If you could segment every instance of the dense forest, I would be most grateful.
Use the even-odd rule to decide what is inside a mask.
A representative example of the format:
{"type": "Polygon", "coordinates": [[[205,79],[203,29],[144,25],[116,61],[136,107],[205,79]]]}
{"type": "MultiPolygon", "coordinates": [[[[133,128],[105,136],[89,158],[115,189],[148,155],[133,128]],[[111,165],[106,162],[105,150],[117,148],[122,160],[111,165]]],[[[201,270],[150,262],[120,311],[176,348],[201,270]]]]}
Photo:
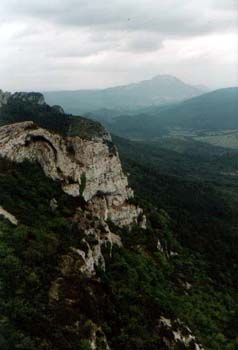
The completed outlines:
{"type": "MultiPolygon", "coordinates": [[[[121,139],[113,138],[118,144],[125,170],[129,173],[130,184],[135,190],[138,201],[145,207],[153,230],[158,231],[166,248],[179,253],[168,259],[168,263],[173,272],[168,277],[173,284],[173,292],[176,291],[176,303],[174,299],[170,308],[179,312],[179,316],[196,331],[205,347],[209,349],[237,349],[237,334],[238,328],[237,321],[237,249],[238,245],[237,226],[237,185],[234,179],[232,184],[226,177],[218,176],[212,181],[212,167],[207,166],[207,173],[202,175],[198,172],[196,178],[186,171],[188,165],[185,161],[180,164],[180,172],[176,176],[168,169],[174,165],[169,156],[163,160],[167,160],[167,169],[153,161],[154,167],[149,157],[144,157],[140,146],[136,151],[136,146],[128,152],[121,139]],[[187,281],[192,287],[186,292],[182,293],[182,286],[187,281]]],[[[197,157],[198,166],[202,166],[197,157]]]]}
{"type": "MultiPolygon", "coordinates": [[[[114,248],[112,257],[108,256],[106,272],[97,271],[102,281],[101,286],[93,287],[94,295],[93,300],[85,296],[88,287],[83,279],[81,283],[82,301],[88,305],[82,312],[82,343],[67,345],[67,339],[73,337],[73,331],[67,333],[60,318],[60,313],[65,312],[63,304],[58,312],[48,305],[47,295],[50,282],[57,273],[58,258],[68,249],[70,244],[80,244],[80,239],[67,219],[76,204],[60,191],[58,185],[46,178],[38,167],[27,164],[17,166],[1,161],[1,195],[1,201],[7,209],[21,218],[21,225],[15,228],[5,222],[1,222],[1,334],[5,336],[1,338],[2,349],[77,349],[86,349],[87,320],[92,318],[100,321],[113,349],[158,349],[159,335],[153,333],[153,325],[158,314],[162,313],[180,319],[188,325],[207,349],[236,349],[237,344],[237,255],[238,241],[236,231],[237,208],[230,207],[229,202],[217,189],[197,183],[182,181],[170,176],[160,175],[159,171],[145,167],[137,163],[124,159],[125,170],[130,171],[131,184],[135,187],[137,199],[146,211],[148,222],[148,230],[142,230],[135,226],[131,232],[113,227],[122,237],[124,248],[114,248]],[[61,205],[53,215],[48,204],[53,195],[61,205]],[[47,328],[52,329],[52,322],[56,322],[54,326],[55,331],[48,333],[47,328]],[[161,250],[156,249],[158,238],[161,243],[161,250]]],[[[73,281],[69,281],[69,285],[81,282],[79,277],[73,281]]],[[[75,311],[71,310],[72,318],[75,311]]]]}

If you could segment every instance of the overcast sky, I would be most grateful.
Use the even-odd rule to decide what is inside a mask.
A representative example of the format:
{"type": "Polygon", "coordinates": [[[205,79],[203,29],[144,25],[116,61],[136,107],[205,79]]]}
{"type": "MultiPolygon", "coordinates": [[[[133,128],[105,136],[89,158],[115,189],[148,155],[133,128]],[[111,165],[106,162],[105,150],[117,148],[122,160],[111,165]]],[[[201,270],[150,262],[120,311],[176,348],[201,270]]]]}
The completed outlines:
{"type": "Polygon", "coordinates": [[[220,87],[238,85],[238,58],[237,27],[238,15],[237,0],[0,0],[0,88],[4,90],[50,90],[92,88],[99,88],[124,84],[150,78],[158,74],[171,74],[189,83],[206,85],[212,87],[220,87]]]}

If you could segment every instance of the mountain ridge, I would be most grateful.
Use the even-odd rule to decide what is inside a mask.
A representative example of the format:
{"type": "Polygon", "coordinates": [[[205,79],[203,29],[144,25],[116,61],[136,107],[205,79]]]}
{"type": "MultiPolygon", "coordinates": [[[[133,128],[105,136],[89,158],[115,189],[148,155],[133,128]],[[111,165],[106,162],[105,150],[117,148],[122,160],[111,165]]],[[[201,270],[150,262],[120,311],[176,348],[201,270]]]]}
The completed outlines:
{"type": "Polygon", "coordinates": [[[175,77],[168,75],[158,75],[150,79],[134,83],[102,89],[95,89],[63,91],[54,91],[44,92],[45,100],[50,104],[61,104],[67,113],[85,113],[90,112],[104,108],[122,110],[133,110],[139,107],[154,105],[160,105],[166,103],[184,100],[184,99],[201,94],[203,90],[194,86],[187,84],[175,77]]]}
{"type": "MultiPolygon", "coordinates": [[[[104,120],[100,115],[95,115],[95,119],[100,120],[111,132],[120,136],[144,138],[149,137],[156,137],[173,132],[181,132],[181,136],[186,136],[186,131],[189,137],[194,132],[196,133],[209,131],[238,129],[238,121],[237,117],[238,105],[238,87],[220,89],[203,94],[170,106],[158,107],[152,107],[145,109],[140,113],[120,115],[113,118],[104,120]]],[[[93,113],[89,116],[93,117],[93,113]]]]}

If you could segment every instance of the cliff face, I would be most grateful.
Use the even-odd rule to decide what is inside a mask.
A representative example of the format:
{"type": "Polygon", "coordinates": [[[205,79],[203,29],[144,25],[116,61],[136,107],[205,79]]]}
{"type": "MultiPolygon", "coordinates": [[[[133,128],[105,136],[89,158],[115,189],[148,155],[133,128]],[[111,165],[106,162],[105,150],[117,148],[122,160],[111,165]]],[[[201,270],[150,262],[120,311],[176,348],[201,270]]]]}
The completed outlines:
{"type": "Polygon", "coordinates": [[[142,214],[141,209],[129,203],[129,199],[133,197],[133,192],[128,186],[128,182],[126,177],[123,173],[117,151],[110,141],[105,141],[104,139],[90,140],[86,140],[77,136],[73,137],[64,137],[39,127],[31,121],[4,126],[0,128],[0,156],[15,162],[22,162],[26,160],[33,162],[38,162],[42,167],[46,175],[61,182],[63,190],[68,194],[75,197],[81,196],[85,200],[87,207],[91,210],[100,218],[104,220],[110,219],[114,223],[120,226],[129,225],[133,223],[137,223],[139,215],[142,214]]]}
{"type": "Polygon", "coordinates": [[[30,92],[32,93],[21,92],[17,92],[13,94],[12,94],[9,92],[3,92],[1,89],[0,91],[0,107],[7,104],[10,99],[14,100],[19,99],[22,101],[27,102],[35,103],[40,105],[45,103],[44,96],[40,93],[30,92]]]}
{"type": "MultiPolygon", "coordinates": [[[[111,232],[106,222],[108,220],[121,227],[125,226],[130,227],[133,223],[137,223],[145,227],[145,218],[140,208],[130,203],[130,199],[134,196],[133,191],[128,186],[128,181],[123,172],[117,150],[111,141],[111,137],[100,124],[81,117],[73,117],[65,115],[59,108],[51,107],[45,104],[43,95],[38,93],[19,93],[11,94],[1,92],[1,99],[4,110],[2,120],[5,125],[0,128],[0,157],[18,163],[26,161],[40,164],[46,176],[60,183],[62,190],[70,196],[79,200],[79,207],[73,215],[73,221],[78,224],[80,231],[83,226],[83,243],[86,247],[86,251],[75,248],[64,261],[69,265],[65,270],[73,268],[70,264],[72,256],[80,261],[79,271],[89,277],[95,275],[96,266],[103,268],[105,264],[102,249],[109,244],[112,248],[113,243],[120,245],[120,238],[111,232]],[[14,120],[26,120],[30,117],[35,121],[25,121],[14,123],[14,120]],[[12,118],[12,112],[19,107],[19,113],[12,118]],[[92,237],[98,243],[92,245],[88,242],[92,237]],[[34,112],[24,117],[24,115],[31,107],[34,112]],[[39,126],[39,124],[50,126],[45,128],[39,126]],[[6,112],[9,118],[4,120],[6,112]],[[55,118],[53,124],[51,118],[55,118]]],[[[57,203],[53,197],[50,204],[52,209],[57,208],[57,203]]]]}
{"type": "Polygon", "coordinates": [[[11,95],[11,93],[7,92],[2,92],[4,91],[0,90],[0,107],[1,107],[5,104],[6,104],[11,95]]]}

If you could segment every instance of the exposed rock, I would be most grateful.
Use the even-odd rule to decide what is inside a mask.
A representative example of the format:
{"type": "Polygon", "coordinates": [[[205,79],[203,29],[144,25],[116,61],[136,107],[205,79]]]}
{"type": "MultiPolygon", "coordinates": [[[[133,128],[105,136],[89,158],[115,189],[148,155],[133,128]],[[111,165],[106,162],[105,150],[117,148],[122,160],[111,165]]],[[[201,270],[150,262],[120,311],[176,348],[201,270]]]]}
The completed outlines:
{"type": "Polygon", "coordinates": [[[54,198],[52,199],[51,199],[50,203],[50,207],[52,211],[52,212],[56,211],[57,207],[58,209],[58,204],[56,199],[54,198]]]}
{"type": "Polygon", "coordinates": [[[58,302],[60,299],[60,292],[61,286],[63,282],[63,278],[57,278],[56,280],[51,283],[51,287],[49,291],[49,298],[50,302],[55,301],[53,302],[58,302]]]}
{"type": "Polygon", "coordinates": [[[172,251],[170,251],[170,257],[177,256],[179,255],[178,252],[172,251]]]}
{"type": "Polygon", "coordinates": [[[157,247],[158,251],[161,251],[159,252],[164,253],[164,250],[160,240],[158,239],[157,243],[157,247]]]}
{"type": "Polygon", "coordinates": [[[0,92],[0,107],[5,104],[7,104],[8,100],[11,99],[15,100],[18,99],[25,102],[30,102],[32,103],[42,105],[40,104],[45,104],[45,102],[43,94],[36,92],[17,92],[13,94],[12,94],[9,92],[3,92],[1,89],[0,92]]]}
{"type": "MultiPolygon", "coordinates": [[[[114,243],[115,244],[121,247],[121,241],[119,236],[112,234],[108,226],[104,220],[99,219],[89,212],[81,212],[77,213],[74,219],[78,224],[79,233],[81,233],[84,237],[82,240],[83,247],[72,247],[71,249],[72,253],[69,255],[77,261],[73,269],[84,273],[88,277],[96,276],[96,272],[95,268],[99,267],[104,270],[105,268],[105,262],[103,252],[103,248],[108,248],[110,252],[114,243]]],[[[72,263],[71,266],[72,269],[72,263]]]]}
{"type": "Polygon", "coordinates": [[[186,281],[184,284],[184,288],[187,290],[190,290],[192,288],[192,284],[186,281]]]}
{"type": "Polygon", "coordinates": [[[53,110],[61,114],[64,114],[64,110],[61,106],[57,105],[55,105],[51,107],[53,110]]]}
{"type": "Polygon", "coordinates": [[[96,324],[92,324],[92,327],[90,345],[92,350],[102,349],[103,350],[110,350],[110,348],[108,344],[107,339],[104,332],[102,331],[101,327],[97,326],[96,324]]]}
{"type": "Polygon", "coordinates": [[[0,207],[0,216],[4,216],[3,217],[14,225],[18,225],[18,221],[15,216],[10,213],[7,211],[1,206],[0,207]]]}
{"type": "Polygon", "coordinates": [[[120,236],[117,235],[111,232],[111,239],[112,245],[117,245],[118,247],[122,247],[122,242],[120,236]]]}
{"type": "Polygon", "coordinates": [[[11,93],[9,92],[3,92],[1,89],[0,91],[0,107],[1,107],[5,104],[6,104],[11,95],[11,93]]]}
{"type": "Polygon", "coordinates": [[[38,104],[40,105],[45,104],[44,95],[38,92],[17,92],[11,95],[12,100],[13,99],[20,99],[21,101],[35,103],[33,104],[38,104]]]}
{"type": "Polygon", "coordinates": [[[204,350],[201,344],[200,344],[192,333],[192,331],[179,320],[172,320],[163,316],[161,316],[158,323],[158,332],[162,339],[166,350],[178,350],[182,349],[193,350],[204,350]]]}
{"type": "Polygon", "coordinates": [[[126,178],[126,184],[125,188],[126,192],[120,194],[118,190],[115,192],[111,194],[110,193],[106,196],[94,196],[89,202],[89,208],[100,217],[102,217],[106,220],[110,219],[114,223],[119,226],[129,226],[133,223],[139,223],[141,227],[145,228],[146,224],[146,220],[141,209],[134,205],[129,203],[128,199],[134,196],[133,192],[128,186],[126,178]],[[139,220],[140,218],[141,215],[141,220],[139,220]]]}
{"type": "Polygon", "coordinates": [[[111,221],[120,226],[129,225],[138,222],[138,218],[142,213],[141,209],[128,202],[129,198],[133,197],[133,192],[128,186],[127,178],[123,172],[116,148],[112,150],[104,139],[92,140],[86,140],[77,136],[73,137],[63,137],[60,135],[39,127],[32,122],[23,122],[4,126],[0,128],[0,155],[16,162],[22,162],[26,160],[33,162],[38,162],[42,167],[46,175],[61,182],[63,190],[71,196],[82,196],[91,210],[99,217],[104,220],[110,219],[111,221]]]}

